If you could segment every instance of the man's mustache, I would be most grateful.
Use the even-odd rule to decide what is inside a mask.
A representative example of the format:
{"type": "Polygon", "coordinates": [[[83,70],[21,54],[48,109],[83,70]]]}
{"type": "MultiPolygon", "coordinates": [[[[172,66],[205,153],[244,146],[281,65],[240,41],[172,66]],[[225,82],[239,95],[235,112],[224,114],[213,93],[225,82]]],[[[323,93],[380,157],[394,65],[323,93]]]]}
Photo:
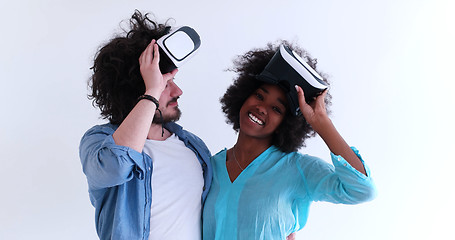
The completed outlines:
{"type": "Polygon", "coordinates": [[[167,106],[172,103],[178,102],[176,101],[180,98],[178,97],[174,97],[176,98],[172,98],[167,104],[167,106]]]}

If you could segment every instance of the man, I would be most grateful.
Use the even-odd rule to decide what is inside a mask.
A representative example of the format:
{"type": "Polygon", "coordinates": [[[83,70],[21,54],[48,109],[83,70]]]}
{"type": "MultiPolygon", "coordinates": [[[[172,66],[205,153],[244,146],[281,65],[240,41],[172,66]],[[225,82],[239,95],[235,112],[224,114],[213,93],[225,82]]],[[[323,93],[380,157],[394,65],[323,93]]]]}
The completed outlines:
{"type": "Polygon", "coordinates": [[[159,49],[155,40],[164,35],[168,29],[164,24],[157,24],[136,10],[130,20],[131,28],[126,36],[116,37],[99,50],[95,58],[90,85],[92,89],[90,96],[96,106],[100,108],[103,118],[108,119],[110,123],[90,128],[81,139],[80,148],[80,157],[84,172],[87,178],[91,203],[95,208],[95,219],[97,232],[100,239],[176,239],[201,240],[201,208],[211,183],[210,152],[201,140],[175,123],[181,115],[177,100],[183,92],[173,80],[177,70],[162,74],[159,68],[159,49]]]}

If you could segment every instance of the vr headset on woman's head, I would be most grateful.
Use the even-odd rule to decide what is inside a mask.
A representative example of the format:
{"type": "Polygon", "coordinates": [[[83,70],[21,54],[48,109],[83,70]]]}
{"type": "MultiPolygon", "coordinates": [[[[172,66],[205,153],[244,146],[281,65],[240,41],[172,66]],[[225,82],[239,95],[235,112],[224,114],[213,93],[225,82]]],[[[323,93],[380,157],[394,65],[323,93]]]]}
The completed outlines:
{"type": "Polygon", "coordinates": [[[261,73],[255,77],[261,81],[278,85],[284,90],[288,100],[291,111],[295,116],[302,115],[299,106],[297,91],[294,86],[297,85],[301,87],[305,94],[305,99],[307,103],[311,102],[317,96],[323,92],[328,86],[320,75],[303,60],[300,56],[285,45],[281,45],[277,51],[261,73]]]}

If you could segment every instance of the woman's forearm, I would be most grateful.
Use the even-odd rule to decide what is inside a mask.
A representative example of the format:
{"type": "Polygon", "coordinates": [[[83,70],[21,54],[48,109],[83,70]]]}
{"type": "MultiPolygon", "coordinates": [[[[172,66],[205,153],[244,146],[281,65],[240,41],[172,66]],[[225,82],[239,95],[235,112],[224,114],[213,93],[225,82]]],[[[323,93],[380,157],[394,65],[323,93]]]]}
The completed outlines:
{"type": "Polygon", "coordinates": [[[324,141],[332,153],[336,155],[342,156],[349,164],[360,172],[366,175],[365,167],[359,158],[350,147],[346,142],[341,135],[337,130],[331,120],[327,118],[320,128],[319,128],[317,132],[321,137],[324,141]]]}

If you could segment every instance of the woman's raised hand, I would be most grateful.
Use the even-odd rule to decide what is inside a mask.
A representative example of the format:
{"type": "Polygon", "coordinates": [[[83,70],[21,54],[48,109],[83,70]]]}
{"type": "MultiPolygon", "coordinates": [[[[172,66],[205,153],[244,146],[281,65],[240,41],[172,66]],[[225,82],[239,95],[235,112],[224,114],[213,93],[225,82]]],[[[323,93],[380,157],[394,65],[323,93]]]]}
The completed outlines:
{"type": "Polygon", "coordinates": [[[325,124],[330,124],[330,120],[328,116],[324,100],[327,93],[325,89],[323,93],[316,97],[316,99],[309,104],[306,103],[303,89],[299,86],[295,85],[298,94],[299,102],[299,106],[302,113],[305,119],[312,127],[318,133],[320,129],[324,127],[325,124]]]}

